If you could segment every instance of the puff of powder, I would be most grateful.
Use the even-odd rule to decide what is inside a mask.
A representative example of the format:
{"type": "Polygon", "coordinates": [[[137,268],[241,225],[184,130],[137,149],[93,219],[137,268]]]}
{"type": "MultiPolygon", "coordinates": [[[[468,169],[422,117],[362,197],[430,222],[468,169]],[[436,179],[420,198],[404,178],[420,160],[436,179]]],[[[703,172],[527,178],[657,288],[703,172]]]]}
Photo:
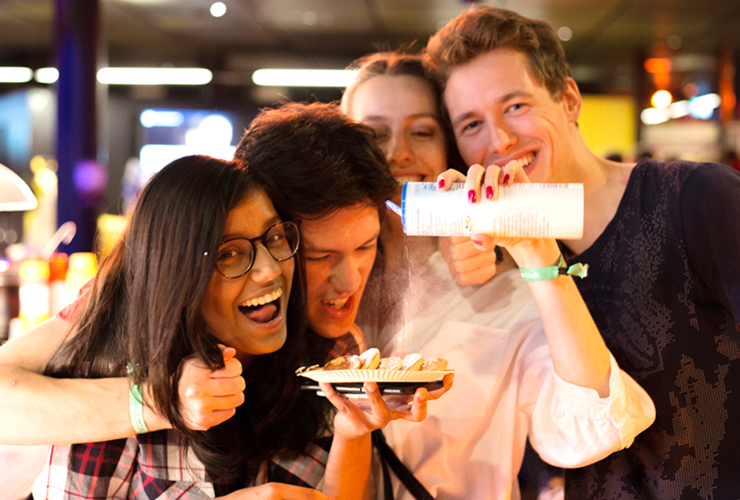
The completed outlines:
{"type": "Polygon", "coordinates": [[[403,359],[403,369],[407,371],[419,371],[424,363],[424,359],[422,355],[418,353],[407,354],[403,359]]]}
{"type": "Polygon", "coordinates": [[[361,369],[377,369],[380,364],[380,353],[379,349],[375,348],[370,348],[364,352],[359,356],[362,362],[361,369]]]}
{"type": "Polygon", "coordinates": [[[421,368],[422,371],[442,371],[446,369],[448,364],[448,361],[442,358],[433,357],[425,360],[421,368]]]}
{"type": "Polygon", "coordinates": [[[329,371],[334,370],[360,369],[362,362],[359,356],[343,356],[334,359],[330,361],[324,365],[323,370],[329,371]]]}

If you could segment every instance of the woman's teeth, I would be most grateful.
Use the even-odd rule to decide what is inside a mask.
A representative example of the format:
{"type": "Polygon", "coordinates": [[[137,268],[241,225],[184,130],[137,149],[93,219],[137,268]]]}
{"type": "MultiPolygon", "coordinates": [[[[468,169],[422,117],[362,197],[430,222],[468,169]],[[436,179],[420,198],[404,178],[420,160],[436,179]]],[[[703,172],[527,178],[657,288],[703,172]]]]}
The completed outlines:
{"type": "Polygon", "coordinates": [[[336,309],[340,309],[344,308],[346,304],[349,299],[349,297],[341,299],[337,299],[330,301],[325,301],[326,304],[336,309]]]}
{"type": "Polygon", "coordinates": [[[242,307],[254,307],[263,305],[274,301],[281,297],[283,293],[281,288],[270,293],[247,301],[240,305],[242,307]]]}
{"type": "Polygon", "coordinates": [[[398,183],[402,185],[403,184],[409,182],[419,182],[423,179],[421,175],[408,175],[406,176],[396,176],[395,178],[398,183]]]}

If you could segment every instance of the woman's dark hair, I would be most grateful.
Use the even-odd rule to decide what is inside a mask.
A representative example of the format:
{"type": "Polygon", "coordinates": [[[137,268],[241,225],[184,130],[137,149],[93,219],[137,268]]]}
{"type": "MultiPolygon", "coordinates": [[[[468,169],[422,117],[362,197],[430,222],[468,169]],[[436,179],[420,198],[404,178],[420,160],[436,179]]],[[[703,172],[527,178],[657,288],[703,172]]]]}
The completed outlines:
{"type": "Polygon", "coordinates": [[[57,377],[86,377],[119,376],[126,371],[127,364],[136,367],[131,375],[134,383],[147,382],[152,389],[146,401],[169,420],[175,429],[185,434],[187,443],[203,462],[211,477],[229,477],[243,472],[245,461],[261,461],[282,453],[298,453],[323,430],[320,414],[296,405],[301,392],[293,372],[302,362],[306,313],[303,274],[298,258],[288,306],[288,333],[285,345],[275,353],[255,357],[243,373],[247,386],[245,403],[237,409],[237,416],[206,432],[189,431],[180,412],[178,387],[181,361],[190,356],[196,356],[213,369],[223,368],[223,358],[216,338],[210,334],[199,312],[199,307],[212,275],[224,225],[230,211],[244,199],[261,188],[243,161],[230,162],[203,156],[190,156],[173,161],[151,179],[139,197],[120,241],[104,261],[73,329],[74,335],[55,353],[46,369],[46,374],[57,377]]]}
{"type": "Polygon", "coordinates": [[[464,173],[467,172],[467,167],[458,151],[450,125],[444,114],[444,105],[442,101],[442,93],[438,82],[423,63],[422,57],[417,54],[411,54],[398,51],[388,51],[368,54],[352,62],[347,68],[358,71],[356,78],[344,91],[341,102],[341,109],[346,115],[351,115],[354,95],[357,88],[372,78],[380,76],[408,76],[416,78],[426,84],[432,93],[436,108],[436,112],[445,140],[448,168],[454,168],[464,173]]]}

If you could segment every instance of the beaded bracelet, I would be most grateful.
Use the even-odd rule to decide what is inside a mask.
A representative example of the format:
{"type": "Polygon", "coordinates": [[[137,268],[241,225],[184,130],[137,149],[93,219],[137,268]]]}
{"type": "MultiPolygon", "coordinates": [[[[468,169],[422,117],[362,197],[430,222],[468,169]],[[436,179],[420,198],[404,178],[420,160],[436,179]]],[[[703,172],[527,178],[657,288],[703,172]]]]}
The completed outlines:
{"type": "Polygon", "coordinates": [[[571,275],[583,278],[587,276],[588,272],[588,264],[577,263],[568,267],[562,254],[553,266],[539,268],[527,269],[520,268],[521,275],[524,281],[542,281],[555,279],[562,275],[571,275]]]}

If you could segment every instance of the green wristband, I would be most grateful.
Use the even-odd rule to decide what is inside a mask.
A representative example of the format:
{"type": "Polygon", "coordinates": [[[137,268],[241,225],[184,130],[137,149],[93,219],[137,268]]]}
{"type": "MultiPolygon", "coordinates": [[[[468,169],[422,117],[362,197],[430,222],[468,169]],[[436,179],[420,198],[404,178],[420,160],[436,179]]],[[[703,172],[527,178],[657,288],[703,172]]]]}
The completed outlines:
{"type": "Polygon", "coordinates": [[[559,258],[553,266],[545,267],[541,268],[527,269],[520,268],[520,273],[524,281],[542,281],[555,279],[562,275],[571,275],[583,278],[587,276],[588,272],[588,264],[584,265],[579,262],[569,267],[567,265],[564,258],[561,253],[559,258]]]}
{"type": "Polygon", "coordinates": [[[129,399],[130,407],[130,414],[131,422],[136,433],[141,434],[150,432],[145,422],[144,416],[143,399],[140,385],[136,384],[132,384],[130,390],[130,395],[129,399]]]}

